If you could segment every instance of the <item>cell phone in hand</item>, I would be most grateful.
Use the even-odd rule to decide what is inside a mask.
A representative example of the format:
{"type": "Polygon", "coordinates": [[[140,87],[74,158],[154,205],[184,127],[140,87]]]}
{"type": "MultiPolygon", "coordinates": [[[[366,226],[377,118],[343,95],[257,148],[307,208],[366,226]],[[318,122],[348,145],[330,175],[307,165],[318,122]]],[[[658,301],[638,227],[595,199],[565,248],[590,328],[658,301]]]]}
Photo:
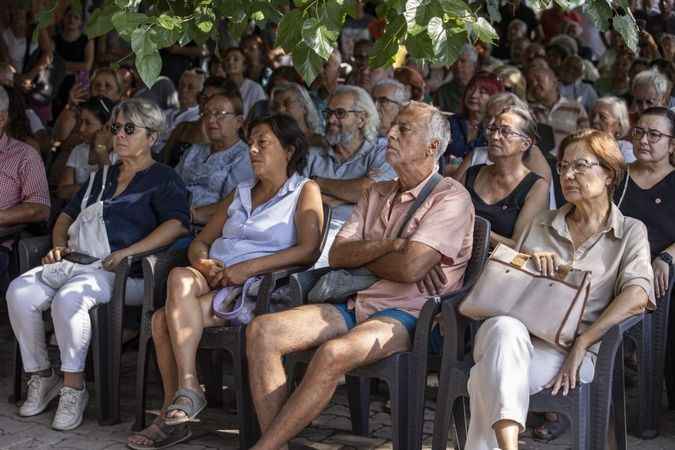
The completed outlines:
{"type": "Polygon", "coordinates": [[[89,90],[90,85],[90,81],[88,71],[84,70],[82,70],[77,72],[76,79],[77,81],[84,89],[89,90]]]}
{"type": "Polygon", "coordinates": [[[64,255],[63,258],[68,261],[79,264],[88,265],[94,263],[100,259],[83,253],[77,252],[71,252],[64,255]]]}

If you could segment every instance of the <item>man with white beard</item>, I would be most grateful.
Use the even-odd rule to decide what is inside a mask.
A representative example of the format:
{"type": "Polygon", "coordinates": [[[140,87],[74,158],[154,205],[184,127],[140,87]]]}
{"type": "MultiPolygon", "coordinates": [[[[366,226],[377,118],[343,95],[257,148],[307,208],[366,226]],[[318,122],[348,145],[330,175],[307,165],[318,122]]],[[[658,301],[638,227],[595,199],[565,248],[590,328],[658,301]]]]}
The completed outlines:
{"type": "Polygon", "coordinates": [[[328,102],[328,106],[324,111],[326,126],[325,138],[330,147],[312,147],[308,155],[308,162],[304,175],[315,180],[320,186],[324,202],[332,207],[333,213],[328,240],[316,267],[328,266],[328,252],[335,236],[343,224],[349,218],[352,209],[363,193],[374,182],[394,179],[397,175],[385,159],[386,141],[378,143],[379,118],[376,107],[368,93],[362,88],[344,85],[338,86],[328,102]]]}

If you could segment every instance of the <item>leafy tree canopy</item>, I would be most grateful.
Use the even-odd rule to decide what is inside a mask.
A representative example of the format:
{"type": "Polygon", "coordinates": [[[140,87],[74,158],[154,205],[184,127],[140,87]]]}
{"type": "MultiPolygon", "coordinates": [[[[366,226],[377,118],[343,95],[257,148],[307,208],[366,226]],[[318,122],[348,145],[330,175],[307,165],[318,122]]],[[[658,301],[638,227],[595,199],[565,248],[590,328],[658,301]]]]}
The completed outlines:
{"type": "MultiPolygon", "coordinates": [[[[309,83],[314,79],[337,44],[338,37],[348,15],[356,16],[356,0],[294,0],[295,9],[287,10],[288,0],[104,0],[103,5],[92,14],[86,26],[87,36],[94,38],[115,30],[131,44],[138,73],[147,85],[152,85],[160,74],[162,62],[158,50],[175,44],[184,45],[192,41],[201,44],[218,37],[217,21],[228,19],[230,35],[238,39],[252,21],[262,26],[271,21],[278,24],[277,45],[293,55],[294,65],[309,83]]],[[[468,3],[463,0],[379,0],[376,15],[386,21],[384,35],[376,41],[369,62],[372,67],[391,66],[400,46],[405,46],[411,56],[435,63],[451,64],[461,52],[464,43],[480,40],[491,45],[498,37],[491,23],[501,20],[499,12],[499,0],[490,0],[468,3]]],[[[612,28],[622,36],[628,47],[635,51],[638,43],[637,28],[627,0],[555,0],[556,4],[566,10],[581,6],[602,32],[612,28]]],[[[38,28],[49,25],[58,0],[54,0],[54,7],[40,12],[38,28]]],[[[553,6],[553,0],[529,0],[529,5],[540,10],[553,6]]],[[[81,7],[81,0],[68,0],[76,7],[81,7]]]]}

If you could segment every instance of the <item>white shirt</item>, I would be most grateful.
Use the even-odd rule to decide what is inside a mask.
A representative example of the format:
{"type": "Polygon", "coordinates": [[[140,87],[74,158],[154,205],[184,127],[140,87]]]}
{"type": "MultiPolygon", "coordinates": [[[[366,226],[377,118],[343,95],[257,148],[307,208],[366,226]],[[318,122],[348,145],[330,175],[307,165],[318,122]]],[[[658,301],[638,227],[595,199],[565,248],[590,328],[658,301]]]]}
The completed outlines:
{"type": "MultiPolygon", "coordinates": [[[[99,169],[98,165],[89,163],[89,158],[90,148],[88,144],[82,143],[73,148],[66,163],[66,167],[73,168],[75,172],[74,183],[80,185],[84,184],[89,178],[91,173],[95,172],[99,169]]],[[[115,164],[118,158],[117,154],[113,152],[110,156],[111,160],[111,164],[115,164]]]]}
{"type": "Polygon", "coordinates": [[[165,120],[166,126],[164,131],[160,135],[156,143],[152,147],[153,154],[161,151],[165,145],[174,129],[182,122],[192,122],[198,120],[200,115],[199,105],[194,106],[186,109],[172,109],[165,111],[165,120]]]}
{"type": "Polygon", "coordinates": [[[34,134],[42,130],[46,130],[41,120],[38,116],[33,109],[26,109],[25,111],[27,118],[29,121],[30,131],[34,134]]]}
{"type": "MultiPolygon", "coordinates": [[[[26,56],[26,38],[24,37],[17,38],[13,33],[11,29],[8,28],[3,31],[1,36],[5,43],[9,53],[9,57],[12,64],[19,73],[23,72],[24,57],[26,56]]],[[[31,43],[30,52],[33,52],[37,47],[37,43],[31,43]]]]}
{"type": "Polygon", "coordinates": [[[264,90],[261,85],[254,81],[247,78],[245,78],[240,87],[240,93],[242,98],[243,104],[243,111],[245,117],[253,105],[259,101],[267,99],[267,95],[265,94],[264,90]]]}

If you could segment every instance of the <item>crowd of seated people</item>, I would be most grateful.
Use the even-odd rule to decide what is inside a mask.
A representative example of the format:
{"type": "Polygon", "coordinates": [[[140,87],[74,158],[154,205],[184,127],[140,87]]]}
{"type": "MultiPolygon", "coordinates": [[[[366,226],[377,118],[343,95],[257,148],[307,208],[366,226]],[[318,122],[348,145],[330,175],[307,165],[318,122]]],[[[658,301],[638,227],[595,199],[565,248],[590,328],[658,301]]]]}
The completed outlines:
{"type": "MultiPolygon", "coordinates": [[[[675,111],[675,20],[671,0],[660,1],[658,12],[635,7],[634,15],[645,22],[637,52],[630,51],[617,31],[600,32],[582,9],[564,12],[557,6],[538,14],[520,0],[502,6],[496,46],[465,43],[452,66],[432,65],[400,52],[395,68],[371,68],[368,63],[376,42],[373,2],[359,2],[358,18],[350,18],[338,44],[309,84],[292,65],[292,56],[275,47],[273,25],[250,25],[240,40],[163,48],[164,71],[154,86],[146,87],[130,63],[130,45],[115,32],[90,40],[83,27],[91,11],[66,2],[55,9],[53,24],[34,33],[38,12],[12,0],[0,34],[0,227],[40,224],[51,236],[51,248],[40,264],[10,281],[4,296],[28,381],[27,397],[17,412],[24,417],[43,413],[52,399],[60,398],[51,426],[68,431],[81,425],[89,397],[83,371],[92,333],[88,310],[111,299],[116,266],[126,257],[179,243],[190,265],[172,270],[168,278],[166,304],[152,315],[152,331],[163,388],[161,414],[145,429],[128,438],[133,449],[165,448],[190,438],[190,423],[207,407],[195,360],[203,328],[226,325],[222,301],[241,295],[254,302],[255,287],[263,274],[288,267],[366,269],[375,281],[343,302],[306,305],[254,317],[246,330],[250,390],[262,433],[256,450],[282,448],[324,410],[343,376],[352,369],[410,349],[417,319],[428,296],[448,294],[460,288],[471,253],[475,215],[490,221],[489,247],[504,245],[531,254],[544,275],[552,275],[563,263],[594,271],[589,303],[574,345],[564,352],[531,335],[521,321],[503,316],[484,321],[476,336],[469,390],[471,409],[467,449],[518,449],[518,433],[525,428],[529,396],[546,388],[562,393],[593,380],[596,348],[606,330],[630,316],[656,308],[672,283],[675,248],[675,111]],[[318,348],[298,388],[290,395],[282,358],[288,353],[318,348]],[[50,365],[43,313],[50,309],[61,360],[60,370],[50,365]],[[433,187],[410,217],[406,218],[427,185],[433,187]],[[96,259],[91,265],[70,261],[83,253],[96,259]],[[331,209],[331,220],[324,225],[323,207],[331,209]]],[[[533,435],[549,441],[571,427],[566,418],[548,413],[533,435]]],[[[12,261],[16,237],[0,242],[0,288],[12,261]]],[[[144,281],[136,275],[127,282],[126,303],[142,304],[144,281]]],[[[436,327],[435,343],[444,340],[436,327]]]]}

